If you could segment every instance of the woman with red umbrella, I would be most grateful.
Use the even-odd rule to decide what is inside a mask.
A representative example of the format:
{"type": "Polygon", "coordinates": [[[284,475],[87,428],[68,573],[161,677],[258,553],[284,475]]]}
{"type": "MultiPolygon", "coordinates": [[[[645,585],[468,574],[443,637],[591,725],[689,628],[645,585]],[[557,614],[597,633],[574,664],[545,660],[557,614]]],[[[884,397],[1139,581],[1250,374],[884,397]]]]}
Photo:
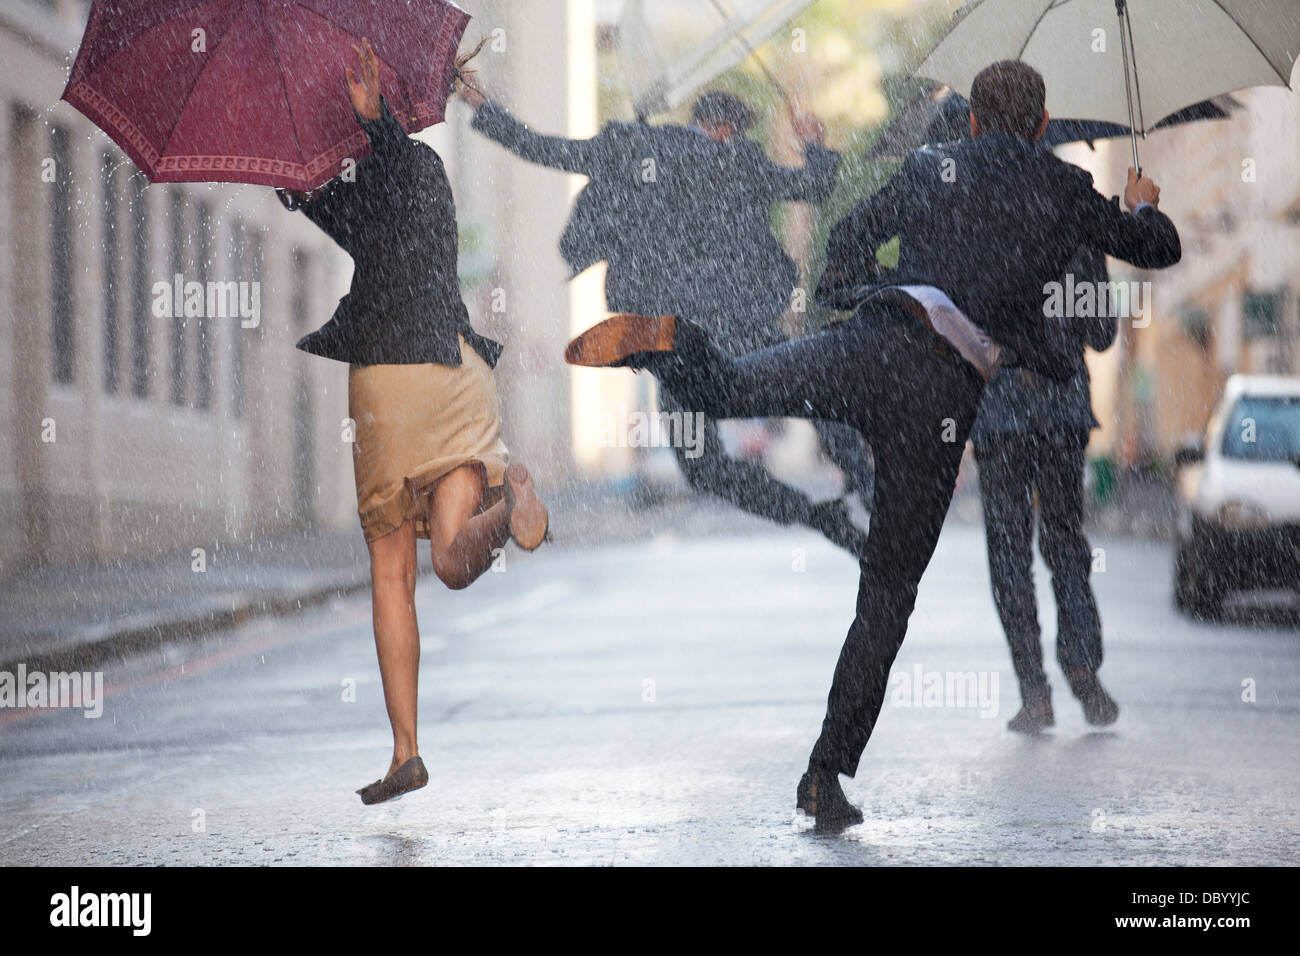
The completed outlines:
{"type": "Polygon", "coordinates": [[[465,589],[486,571],[509,538],[528,551],[537,548],[546,537],[548,515],[523,464],[511,464],[499,434],[498,403],[492,371],[502,348],[472,330],[457,281],[457,233],[454,202],[442,161],[433,149],[408,137],[380,94],[379,61],[367,41],[359,54],[361,76],[345,71],[351,103],[374,151],[355,167],[355,176],[338,177],[314,193],[280,192],[285,205],[306,215],[355,259],[352,288],[326,325],[297,344],[304,351],[349,363],[349,414],[355,425],[354,462],[359,512],[371,559],[374,630],[387,708],[395,739],[392,760],[385,777],[358,791],[365,805],[381,802],[426,785],[428,778],[416,741],[419,637],[414,601],[417,539],[429,539],[435,572],[450,589],[465,589]]]}

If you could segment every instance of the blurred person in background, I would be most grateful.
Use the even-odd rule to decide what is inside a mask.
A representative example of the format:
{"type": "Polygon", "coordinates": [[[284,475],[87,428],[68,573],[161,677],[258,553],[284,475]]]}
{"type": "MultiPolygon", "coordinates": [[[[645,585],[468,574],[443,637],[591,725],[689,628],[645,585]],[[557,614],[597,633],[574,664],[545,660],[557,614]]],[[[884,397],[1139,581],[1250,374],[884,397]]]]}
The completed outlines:
{"type": "MultiPolygon", "coordinates": [[[[798,281],[797,268],[770,229],[771,208],[776,201],[820,202],[834,189],[841,157],[824,146],[825,127],[810,113],[794,114],[792,126],[805,147],[805,166],[788,168],[771,162],[760,146],[744,137],[756,122],[753,110],[736,96],[720,91],[706,92],[695,102],[690,126],[612,122],[593,138],[580,140],[537,134],[478,89],[465,86],[461,95],[475,110],[474,128],[527,161],[591,178],[577,200],[559,247],[575,276],[598,262],[607,261],[606,296],[610,311],[689,317],[732,357],[784,340],[778,319],[787,308],[798,281]]],[[[843,498],[816,504],[799,491],[776,480],[759,462],[731,459],[726,453],[715,421],[705,419],[701,454],[675,448],[680,467],[690,486],[782,525],[808,525],[860,559],[865,550],[866,535],[853,524],[843,498]]],[[[670,389],[660,389],[660,408],[669,413],[692,413],[670,389]]]]}

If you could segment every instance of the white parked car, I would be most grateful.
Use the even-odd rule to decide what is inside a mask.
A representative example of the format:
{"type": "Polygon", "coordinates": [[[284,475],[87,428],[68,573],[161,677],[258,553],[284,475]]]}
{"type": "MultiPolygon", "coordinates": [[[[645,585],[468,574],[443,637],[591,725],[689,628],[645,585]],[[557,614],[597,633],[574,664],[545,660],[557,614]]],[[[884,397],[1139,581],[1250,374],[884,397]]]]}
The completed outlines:
{"type": "Polygon", "coordinates": [[[1201,441],[1183,447],[1176,454],[1178,511],[1174,592],[1177,607],[1192,614],[1212,615],[1231,592],[1256,588],[1300,590],[1300,378],[1252,375],[1232,375],[1201,441]]]}

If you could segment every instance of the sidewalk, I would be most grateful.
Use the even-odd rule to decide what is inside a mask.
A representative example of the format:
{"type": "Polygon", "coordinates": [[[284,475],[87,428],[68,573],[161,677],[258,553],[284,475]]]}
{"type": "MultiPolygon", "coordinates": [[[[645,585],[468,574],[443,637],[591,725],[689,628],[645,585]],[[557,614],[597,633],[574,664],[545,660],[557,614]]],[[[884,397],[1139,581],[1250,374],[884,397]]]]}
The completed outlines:
{"type": "MultiPolygon", "coordinates": [[[[14,671],[20,661],[31,671],[87,670],[97,663],[234,626],[260,615],[283,615],[370,587],[368,555],[359,528],[339,531],[316,529],[208,549],[206,572],[193,572],[189,550],[126,558],[107,564],[59,565],[37,568],[0,581],[0,671],[14,671]]],[[[693,539],[722,532],[732,535],[770,530],[770,524],[709,499],[686,495],[647,500],[593,486],[579,485],[548,495],[554,548],[583,547],[636,540],[667,534],[693,539]]],[[[1173,510],[1166,490],[1134,483],[1115,503],[1090,515],[1089,529],[1122,536],[1167,537],[1173,510]]],[[[949,519],[972,525],[981,521],[977,497],[968,493],[957,500],[949,519]]],[[[418,554],[422,575],[432,571],[428,546],[422,542],[418,554]]]]}
{"type": "MultiPolygon", "coordinates": [[[[123,558],[108,564],[93,563],[40,567],[0,580],[0,671],[13,671],[20,661],[31,671],[84,670],[111,657],[127,655],[237,625],[257,615],[286,614],[370,587],[368,554],[359,527],[342,531],[314,529],[208,549],[205,572],[193,571],[190,550],[123,558]]],[[[765,523],[700,499],[681,497],[643,504],[609,491],[581,486],[552,495],[548,501],[554,542],[544,547],[571,547],[639,539],[668,532],[693,537],[724,529],[734,534],[765,523]]],[[[428,545],[422,542],[418,554],[422,575],[432,571],[428,545]]]]}
{"type": "Polygon", "coordinates": [[[257,614],[288,612],[366,586],[368,557],[361,534],[314,530],[207,550],[205,572],[192,571],[190,550],[120,559],[109,564],[51,565],[30,570],[0,581],[0,603],[6,610],[0,628],[0,670],[12,670],[20,660],[32,671],[84,670],[111,656],[121,656],[237,624],[257,614]]]}

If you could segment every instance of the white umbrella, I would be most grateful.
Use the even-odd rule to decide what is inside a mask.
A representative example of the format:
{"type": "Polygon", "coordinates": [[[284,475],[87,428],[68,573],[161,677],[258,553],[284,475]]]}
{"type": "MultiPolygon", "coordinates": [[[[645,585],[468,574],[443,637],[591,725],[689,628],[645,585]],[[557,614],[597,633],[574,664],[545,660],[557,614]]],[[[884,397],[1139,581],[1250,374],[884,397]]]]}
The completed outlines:
{"type": "MultiPolygon", "coordinates": [[[[619,63],[634,107],[640,116],[650,116],[676,108],[707,84],[753,55],[758,47],[814,1],[808,0],[652,0],[626,0],[619,24],[619,63]]],[[[785,92],[764,66],[764,72],[785,98],[785,92]]]]}
{"type": "Polygon", "coordinates": [[[1288,86],[1300,46],[1300,2],[1296,0],[976,0],[959,10],[953,27],[917,68],[916,74],[944,82],[967,97],[977,72],[994,61],[1019,58],[1039,70],[1047,84],[1047,112],[1057,116],[1127,124],[1133,131],[1133,166],[1140,170],[1136,139],[1164,118],[1193,103],[1256,85],[1288,86]]]}

